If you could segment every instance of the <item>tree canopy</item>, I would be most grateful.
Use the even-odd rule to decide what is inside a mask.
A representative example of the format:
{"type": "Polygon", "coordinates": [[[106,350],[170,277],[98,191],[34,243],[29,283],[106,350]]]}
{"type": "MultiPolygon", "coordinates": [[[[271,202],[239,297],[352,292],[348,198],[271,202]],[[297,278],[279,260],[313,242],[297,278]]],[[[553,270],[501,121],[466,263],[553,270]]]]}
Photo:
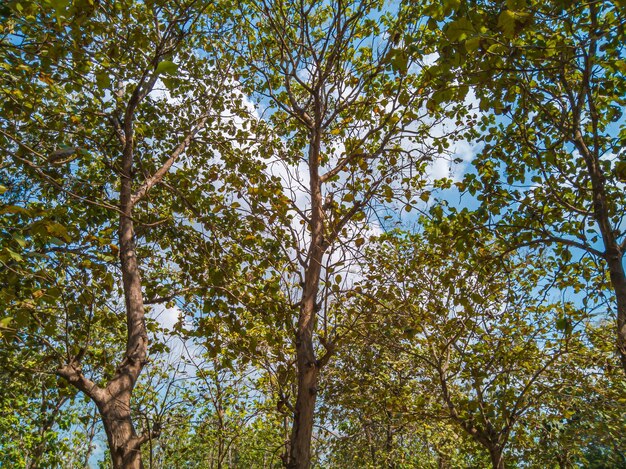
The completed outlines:
{"type": "Polygon", "coordinates": [[[515,467],[626,467],[626,278],[625,269],[626,119],[626,4],[622,1],[471,0],[404,2],[377,0],[217,0],[9,0],[0,5],[0,423],[0,465],[10,467],[410,468],[515,467]]]}

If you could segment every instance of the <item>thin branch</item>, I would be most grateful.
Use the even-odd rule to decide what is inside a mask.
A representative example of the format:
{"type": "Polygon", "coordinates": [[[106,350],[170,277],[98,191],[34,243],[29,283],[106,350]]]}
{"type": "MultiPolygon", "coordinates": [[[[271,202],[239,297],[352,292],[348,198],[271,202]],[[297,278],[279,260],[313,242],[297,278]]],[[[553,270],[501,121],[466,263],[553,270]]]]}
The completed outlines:
{"type": "Polygon", "coordinates": [[[131,206],[136,205],[148,192],[152,187],[161,181],[174,163],[187,148],[190,144],[195,136],[205,125],[208,119],[208,115],[205,114],[186,136],[173,151],[168,159],[151,177],[144,181],[140,188],[131,196],[131,206]]]}

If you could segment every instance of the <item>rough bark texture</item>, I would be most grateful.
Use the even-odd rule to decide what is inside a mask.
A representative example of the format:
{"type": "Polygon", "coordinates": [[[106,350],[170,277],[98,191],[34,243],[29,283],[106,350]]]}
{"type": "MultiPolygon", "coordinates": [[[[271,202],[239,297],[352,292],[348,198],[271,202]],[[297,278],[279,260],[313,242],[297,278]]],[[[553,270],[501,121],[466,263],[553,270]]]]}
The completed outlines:
{"type": "Polygon", "coordinates": [[[141,457],[139,439],[136,433],[131,419],[130,406],[131,393],[128,391],[123,391],[119,394],[115,394],[109,386],[105,392],[107,396],[103,402],[98,403],[98,406],[107,437],[108,444],[111,454],[111,458],[114,468],[131,468],[135,469],[143,467],[141,457]]]}

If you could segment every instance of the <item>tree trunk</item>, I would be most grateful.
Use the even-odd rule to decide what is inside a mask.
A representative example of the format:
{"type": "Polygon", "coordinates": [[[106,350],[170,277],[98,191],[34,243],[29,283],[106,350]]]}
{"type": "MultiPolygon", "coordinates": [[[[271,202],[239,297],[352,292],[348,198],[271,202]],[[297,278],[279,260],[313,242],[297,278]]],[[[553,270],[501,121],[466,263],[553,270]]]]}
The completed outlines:
{"type": "Polygon", "coordinates": [[[294,415],[290,447],[290,459],[287,467],[295,469],[306,469],[310,467],[312,431],[314,420],[314,410],[316,401],[318,372],[318,367],[310,358],[306,352],[302,350],[305,347],[298,347],[298,391],[294,415]]]}
{"type": "Polygon", "coordinates": [[[287,467],[294,469],[306,469],[310,468],[312,431],[314,422],[314,412],[316,400],[319,370],[319,365],[316,359],[313,344],[313,335],[315,319],[315,303],[319,281],[320,267],[311,269],[307,272],[317,276],[317,281],[305,285],[304,295],[299,322],[299,329],[296,340],[298,384],[296,404],[294,408],[294,413],[290,443],[290,454],[287,467]]]}
{"type": "Polygon", "coordinates": [[[499,445],[494,445],[489,447],[490,457],[493,469],[505,469],[504,461],[502,453],[502,449],[499,445]]]}
{"type": "Polygon", "coordinates": [[[56,372],[93,400],[97,405],[106,433],[114,469],[132,469],[143,468],[140,446],[159,432],[154,430],[153,434],[145,433],[138,437],[133,426],[130,407],[131,395],[140,374],[147,361],[148,349],[148,338],[145,320],[141,275],[136,253],[134,234],[132,188],[133,156],[133,131],[131,122],[128,118],[125,127],[125,145],[123,150],[120,192],[119,247],[123,289],[126,309],[127,337],[125,354],[113,378],[103,389],[82,374],[79,356],[73,358],[56,372]]]}
{"type": "Polygon", "coordinates": [[[287,467],[293,469],[306,469],[310,468],[311,452],[311,443],[314,420],[314,412],[318,388],[318,377],[321,364],[316,358],[313,339],[318,306],[317,299],[321,272],[326,246],[324,235],[324,221],[323,200],[319,172],[320,136],[319,132],[314,132],[309,151],[309,178],[311,194],[311,240],[309,246],[308,261],[305,271],[296,339],[296,350],[298,381],[297,397],[294,412],[292,431],[290,441],[290,453],[287,467]]]}
{"type": "Polygon", "coordinates": [[[619,252],[619,248],[616,248],[611,251],[607,250],[607,263],[609,267],[610,278],[613,289],[616,296],[617,306],[617,347],[623,369],[626,371],[626,275],[624,269],[622,258],[623,253],[619,252]]]}
{"type": "Polygon", "coordinates": [[[111,459],[114,469],[143,469],[140,447],[142,441],[137,435],[131,419],[130,405],[131,389],[124,389],[116,383],[112,383],[105,391],[106,397],[98,403],[98,407],[107,437],[108,445],[111,455],[111,459]]]}

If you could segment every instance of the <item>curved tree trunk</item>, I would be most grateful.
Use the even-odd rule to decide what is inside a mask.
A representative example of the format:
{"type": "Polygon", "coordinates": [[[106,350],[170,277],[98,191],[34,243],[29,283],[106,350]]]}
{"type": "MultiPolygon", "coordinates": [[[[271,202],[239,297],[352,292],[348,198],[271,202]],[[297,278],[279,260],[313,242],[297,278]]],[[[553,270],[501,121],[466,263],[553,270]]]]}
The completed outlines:
{"type": "Polygon", "coordinates": [[[73,357],[71,361],[56,372],[93,400],[97,405],[106,433],[114,469],[129,468],[142,468],[140,446],[152,436],[146,433],[138,437],[132,424],[130,404],[132,392],[139,376],[147,361],[148,351],[148,337],[146,328],[141,275],[136,252],[133,213],[135,202],[133,198],[133,167],[134,149],[132,112],[140,100],[138,87],[129,104],[124,124],[124,143],[121,160],[120,197],[120,213],[118,234],[121,272],[126,311],[127,335],[125,355],[113,378],[105,387],[101,387],[84,376],[80,364],[80,356],[73,357]]]}
{"type": "MultiPolygon", "coordinates": [[[[138,107],[154,88],[160,74],[157,66],[168,54],[172,54],[191,32],[184,28],[172,27],[180,22],[189,22],[191,6],[181,6],[162,33],[157,35],[159,39],[154,45],[154,54],[142,70],[123,110],[123,115],[112,114],[107,119],[112,126],[113,133],[119,141],[121,152],[119,164],[115,164],[115,174],[119,176],[119,204],[114,212],[119,213],[118,237],[121,273],[126,312],[127,337],[125,354],[113,377],[106,386],[101,387],[83,375],[81,365],[82,352],[70,358],[57,370],[57,374],[81,391],[96,403],[106,432],[114,468],[142,468],[140,448],[142,444],[159,435],[159,427],[137,435],[132,421],[130,403],[133,390],[148,357],[148,336],[146,327],[141,272],[137,256],[133,218],[135,206],[145,197],[154,186],[160,183],[180,156],[184,154],[196,135],[206,124],[209,118],[208,109],[194,124],[161,165],[157,164],[157,170],[135,187],[135,145],[134,133],[138,107]]],[[[125,96],[124,86],[120,85],[119,93],[125,96]]],[[[162,19],[155,18],[157,24],[162,19]]],[[[118,110],[122,113],[122,105],[118,110]]]]}

